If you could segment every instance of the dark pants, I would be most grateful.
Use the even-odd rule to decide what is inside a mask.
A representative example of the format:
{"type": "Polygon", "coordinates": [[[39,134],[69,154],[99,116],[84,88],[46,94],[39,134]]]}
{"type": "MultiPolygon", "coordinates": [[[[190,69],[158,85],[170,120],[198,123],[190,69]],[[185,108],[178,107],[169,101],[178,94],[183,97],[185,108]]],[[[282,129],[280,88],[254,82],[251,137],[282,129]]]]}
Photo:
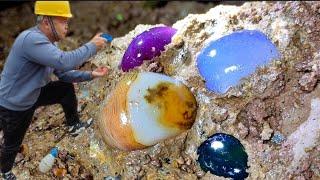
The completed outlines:
{"type": "Polygon", "coordinates": [[[27,130],[32,120],[33,115],[36,108],[40,106],[55,104],[61,104],[66,118],[66,124],[71,125],[76,124],[79,120],[77,109],[77,101],[73,84],[59,81],[54,81],[56,82],[51,82],[42,88],[40,95],[37,101],[34,106],[27,110],[23,111],[12,111],[0,106],[0,121],[4,135],[4,142],[1,149],[0,163],[1,172],[7,172],[11,170],[16,156],[19,150],[27,130]]]}

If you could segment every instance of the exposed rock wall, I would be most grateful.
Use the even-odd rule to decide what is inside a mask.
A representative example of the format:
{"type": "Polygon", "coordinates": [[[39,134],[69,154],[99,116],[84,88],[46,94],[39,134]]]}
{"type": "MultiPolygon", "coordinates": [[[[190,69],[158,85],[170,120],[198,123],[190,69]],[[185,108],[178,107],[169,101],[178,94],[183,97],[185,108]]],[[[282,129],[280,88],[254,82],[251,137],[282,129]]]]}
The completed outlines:
{"type": "MultiPolygon", "coordinates": [[[[188,133],[180,136],[176,139],[167,141],[147,150],[129,153],[124,161],[133,160],[135,164],[127,164],[125,168],[124,177],[138,176],[139,172],[147,177],[154,175],[162,176],[163,169],[170,172],[162,177],[195,178],[199,173],[196,151],[197,146],[213,133],[218,132],[226,132],[239,138],[249,154],[250,179],[284,179],[290,177],[318,178],[319,158],[306,162],[306,158],[318,153],[320,130],[317,126],[319,119],[315,112],[319,112],[320,108],[317,104],[320,91],[317,85],[319,78],[319,62],[316,56],[320,53],[319,10],[320,4],[316,2],[255,2],[247,3],[240,7],[230,6],[218,6],[201,15],[190,15],[173,25],[178,31],[171,44],[167,46],[166,51],[155,61],[159,61],[164,73],[172,76],[186,83],[192,90],[200,104],[197,121],[188,133]],[[207,91],[196,67],[196,58],[199,51],[209,42],[240,29],[259,30],[266,34],[277,47],[281,53],[281,58],[265,67],[257,69],[256,73],[244,79],[241,85],[232,89],[224,95],[219,95],[207,91]],[[143,160],[145,155],[140,155],[156,150],[160,152],[155,156],[162,161],[162,168],[156,167],[148,167],[138,162],[143,160]],[[278,145],[271,140],[276,131],[286,138],[283,143],[278,145]],[[180,157],[184,160],[190,158],[188,165],[175,163],[180,157]],[[164,158],[168,158],[174,162],[166,163],[164,158]],[[133,171],[138,166],[138,170],[133,171]]],[[[94,59],[94,63],[108,65],[113,69],[114,74],[121,76],[122,72],[116,69],[123,54],[133,37],[154,26],[140,25],[125,36],[114,40],[105,55],[94,59]]],[[[144,71],[149,70],[150,62],[146,62],[139,70],[144,71]]],[[[112,85],[106,87],[106,94],[112,89],[112,85]]],[[[214,175],[206,174],[205,177],[213,177],[214,175]]]]}
{"type": "MultiPolygon", "coordinates": [[[[120,175],[124,179],[223,179],[212,174],[203,172],[197,163],[197,147],[209,136],[217,132],[232,134],[242,142],[249,156],[249,179],[320,179],[320,130],[319,125],[320,99],[320,88],[318,84],[320,77],[319,69],[320,43],[320,2],[248,2],[239,7],[231,6],[217,6],[204,14],[196,15],[190,15],[172,25],[178,31],[164,53],[153,61],[145,63],[134,71],[158,71],[176,78],[184,82],[191,90],[196,97],[199,107],[195,124],[188,132],[146,149],[130,152],[124,152],[110,148],[104,144],[98,132],[97,123],[83,134],[75,138],[67,136],[57,141],[59,147],[69,152],[79,164],[78,170],[82,175],[89,171],[95,180],[110,175],[120,175]],[[255,29],[265,33],[278,48],[281,54],[281,58],[259,69],[249,77],[243,79],[241,84],[221,96],[207,90],[196,66],[196,59],[199,52],[209,42],[240,29],[255,29]]],[[[92,117],[96,119],[103,103],[124,73],[118,67],[125,51],[134,37],[146,30],[157,25],[140,25],[123,37],[115,38],[110,45],[92,59],[93,66],[104,65],[110,67],[110,74],[106,77],[79,86],[79,99],[82,110],[82,117],[92,117]]],[[[28,138],[29,146],[33,147],[32,134],[28,138]]],[[[27,170],[20,167],[15,170],[27,174],[27,170]]],[[[32,176],[39,178],[44,176],[31,171],[32,176]]],[[[66,166],[64,161],[61,166],[66,166]]]]}

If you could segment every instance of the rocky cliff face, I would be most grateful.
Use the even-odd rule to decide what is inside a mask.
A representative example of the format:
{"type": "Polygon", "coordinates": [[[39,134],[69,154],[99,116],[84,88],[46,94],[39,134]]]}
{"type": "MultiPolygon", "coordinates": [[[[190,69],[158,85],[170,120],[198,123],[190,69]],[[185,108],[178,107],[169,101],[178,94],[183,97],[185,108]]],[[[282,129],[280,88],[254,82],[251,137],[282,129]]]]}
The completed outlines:
{"type": "MultiPolygon", "coordinates": [[[[21,153],[25,156],[25,160],[14,169],[21,177],[46,178],[58,176],[57,170],[66,169],[65,177],[78,177],[100,179],[104,177],[120,175],[124,179],[224,179],[210,173],[202,171],[197,161],[198,156],[196,152],[199,145],[211,135],[218,132],[230,134],[238,138],[244,146],[248,155],[249,179],[320,179],[320,89],[318,85],[320,77],[320,2],[250,2],[238,7],[221,5],[211,9],[206,14],[191,14],[171,26],[178,30],[172,41],[161,55],[152,61],[147,62],[133,71],[150,71],[164,73],[182,81],[191,89],[199,105],[196,121],[190,130],[172,139],[167,140],[149,148],[130,152],[125,152],[111,148],[104,144],[98,131],[98,123],[84,133],[75,138],[67,136],[61,136],[64,130],[58,127],[62,120],[63,114],[60,110],[56,110],[48,116],[40,113],[35,114],[38,120],[34,122],[26,138],[26,143],[29,150],[21,153]],[[266,34],[279,50],[281,57],[265,66],[257,69],[255,73],[243,79],[239,86],[234,87],[224,94],[217,94],[206,89],[204,82],[197,69],[196,60],[198,53],[211,41],[241,29],[258,30],[266,34]],[[55,167],[51,174],[44,175],[37,172],[36,163],[50,147],[55,145],[62,149],[55,167]],[[37,146],[39,141],[47,141],[45,145],[37,146]]],[[[134,37],[146,30],[157,25],[139,25],[125,36],[114,39],[108,47],[92,58],[91,65],[85,68],[103,65],[110,68],[109,76],[79,85],[78,90],[81,114],[83,119],[91,117],[97,119],[102,105],[119,80],[125,73],[120,70],[118,66],[125,51],[134,37]]]]}

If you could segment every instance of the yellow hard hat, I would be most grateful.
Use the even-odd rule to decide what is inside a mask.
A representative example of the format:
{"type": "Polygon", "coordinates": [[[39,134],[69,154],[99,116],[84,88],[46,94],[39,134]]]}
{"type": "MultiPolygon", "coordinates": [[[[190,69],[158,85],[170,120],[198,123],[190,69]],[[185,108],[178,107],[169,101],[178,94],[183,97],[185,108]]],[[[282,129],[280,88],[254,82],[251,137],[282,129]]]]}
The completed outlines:
{"type": "Polygon", "coordinates": [[[54,16],[66,17],[71,18],[72,16],[70,8],[70,5],[68,1],[36,1],[34,10],[35,14],[39,15],[54,16]]]}

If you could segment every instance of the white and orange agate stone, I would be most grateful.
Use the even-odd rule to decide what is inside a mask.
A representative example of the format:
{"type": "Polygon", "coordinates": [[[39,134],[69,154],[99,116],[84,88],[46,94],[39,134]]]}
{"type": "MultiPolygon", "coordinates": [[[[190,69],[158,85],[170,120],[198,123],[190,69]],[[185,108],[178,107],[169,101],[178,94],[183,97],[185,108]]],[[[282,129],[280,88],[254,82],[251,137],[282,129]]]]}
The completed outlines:
{"type": "Polygon", "coordinates": [[[106,102],[100,113],[99,123],[99,127],[104,140],[110,146],[127,151],[141,149],[154,145],[163,140],[174,137],[191,128],[195,120],[197,108],[197,103],[195,98],[189,89],[183,83],[168,76],[161,74],[149,72],[143,72],[141,73],[134,73],[128,74],[119,82],[115,88],[107,98],[106,102]]]}

